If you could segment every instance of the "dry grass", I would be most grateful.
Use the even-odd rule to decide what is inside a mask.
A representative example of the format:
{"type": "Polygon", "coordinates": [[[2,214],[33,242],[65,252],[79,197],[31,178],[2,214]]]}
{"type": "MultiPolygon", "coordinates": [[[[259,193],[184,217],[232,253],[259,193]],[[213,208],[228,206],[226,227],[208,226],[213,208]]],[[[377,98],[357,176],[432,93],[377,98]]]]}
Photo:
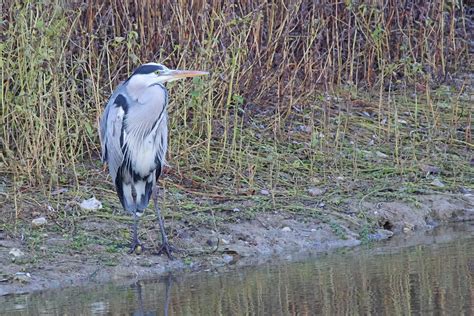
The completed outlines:
{"type": "Polygon", "coordinates": [[[211,71],[209,78],[171,85],[171,134],[170,159],[176,179],[189,179],[202,190],[217,193],[227,190],[248,195],[260,188],[270,188],[274,204],[280,191],[291,192],[301,186],[329,182],[337,175],[358,179],[418,179],[424,175],[419,166],[434,164],[442,169],[450,184],[460,182],[469,172],[469,152],[472,148],[471,128],[472,124],[472,78],[452,76],[459,71],[472,72],[472,15],[462,1],[439,1],[417,4],[412,1],[373,1],[364,4],[348,1],[253,1],[228,3],[224,1],[75,1],[12,1],[3,4],[1,27],[1,145],[0,167],[16,190],[33,185],[44,188],[46,192],[59,185],[79,185],[81,174],[77,167],[86,159],[97,159],[98,145],[96,122],[112,89],[140,63],[157,60],[171,67],[211,71]]]}

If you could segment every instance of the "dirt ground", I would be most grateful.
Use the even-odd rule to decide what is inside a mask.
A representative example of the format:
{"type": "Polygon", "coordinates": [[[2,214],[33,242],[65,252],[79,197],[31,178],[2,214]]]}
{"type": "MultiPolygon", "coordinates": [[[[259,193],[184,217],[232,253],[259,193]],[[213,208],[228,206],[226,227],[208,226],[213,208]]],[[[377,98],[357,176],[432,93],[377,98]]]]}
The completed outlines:
{"type": "MultiPolygon", "coordinates": [[[[139,255],[127,253],[127,246],[114,248],[97,240],[81,244],[81,239],[74,239],[73,244],[65,235],[50,229],[36,228],[39,241],[35,246],[25,242],[21,233],[18,238],[13,238],[5,231],[0,230],[0,295],[12,294],[72,286],[79,286],[156,277],[168,272],[181,272],[228,269],[271,260],[276,257],[288,259],[306,253],[320,253],[343,247],[352,247],[365,243],[389,238],[394,234],[410,234],[413,230],[428,229],[448,222],[469,221],[474,220],[474,195],[437,194],[416,196],[416,206],[409,202],[359,201],[352,203],[354,209],[329,215],[331,220],[320,216],[302,216],[282,211],[259,213],[253,218],[239,221],[219,221],[212,225],[190,225],[184,218],[166,223],[173,229],[172,243],[184,251],[177,254],[175,260],[153,254],[152,236],[147,234],[145,244],[151,247],[139,255]],[[363,226],[369,221],[377,228],[365,231],[363,226]],[[355,208],[365,210],[363,219],[355,208]]],[[[101,232],[112,239],[119,229],[126,230],[128,223],[114,223],[112,228],[108,219],[95,218],[85,219],[77,223],[85,238],[101,232]]],[[[127,240],[117,235],[117,240],[127,240]]],[[[152,235],[157,233],[155,228],[152,235]]]]}

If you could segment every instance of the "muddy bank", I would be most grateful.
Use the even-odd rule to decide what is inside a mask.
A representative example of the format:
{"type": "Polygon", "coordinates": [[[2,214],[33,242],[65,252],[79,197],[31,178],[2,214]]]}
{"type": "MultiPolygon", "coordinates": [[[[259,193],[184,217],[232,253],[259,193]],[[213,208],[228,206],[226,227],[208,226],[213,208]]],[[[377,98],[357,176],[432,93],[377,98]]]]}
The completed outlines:
{"type": "MultiPolygon", "coordinates": [[[[142,239],[149,248],[140,255],[128,255],[126,247],[116,249],[104,243],[91,241],[86,245],[78,244],[80,240],[75,239],[72,245],[65,236],[51,229],[44,229],[37,232],[42,239],[42,245],[33,249],[20,237],[15,239],[0,230],[0,295],[72,286],[94,285],[112,281],[134,280],[158,276],[171,271],[184,271],[223,270],[267,261],[278,257],[289,258],[306,253],[319,253],[343,247],[353,247],[367,241],[375,241],[389,238],[394,234],[405,234],[409,236],[412,231],[432,228],[443,223],[474,220],[474,196],[465,195],[438,194],[434,195],[416,196],[416,206],[411,202],[355,201],[345,210],[337,213],[300,216],[289,212],[278,211],[257,214],[253,219],[238,221],[217,221],[212,225],[191,225],[183,219],[169,223],[174,232],[173,243],[185,251],[178,254],[176,260],[170,261],[166,257],[154,255],[152,248],[157,236],[157,229],[144,230],[142,239]],[[370,229],[364,229],[368,222],[372,223],[370,229]]],[[[93,217],[77,223],[77,229],[84,233],[85,238],[100,232],[110,238],[119,230],[126,230],[127,224],[93,217]]]]}

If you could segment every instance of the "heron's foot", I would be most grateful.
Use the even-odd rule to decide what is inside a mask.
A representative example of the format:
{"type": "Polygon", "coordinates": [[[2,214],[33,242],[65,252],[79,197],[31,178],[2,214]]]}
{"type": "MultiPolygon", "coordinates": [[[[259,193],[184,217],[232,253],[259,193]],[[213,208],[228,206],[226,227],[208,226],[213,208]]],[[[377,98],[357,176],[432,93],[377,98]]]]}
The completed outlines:
{"type": "Polygon", "coordinates": [[[164,241],[156,254],[157,255],[166,254],[170,260],[174,260],[175,258],[172,253],[178,253],[182,251],[172,245],[167,241],[165,243],[164,241]]]}
{"type": "Polygon", "coordinates": [[[128,253],[131,254],[136,253],[134,254],[140,255],[144,250],[145,249],[142,243],[137,239],[138,240],[132,240],[132,242],[130,246],[130,249],[128,253]]]}

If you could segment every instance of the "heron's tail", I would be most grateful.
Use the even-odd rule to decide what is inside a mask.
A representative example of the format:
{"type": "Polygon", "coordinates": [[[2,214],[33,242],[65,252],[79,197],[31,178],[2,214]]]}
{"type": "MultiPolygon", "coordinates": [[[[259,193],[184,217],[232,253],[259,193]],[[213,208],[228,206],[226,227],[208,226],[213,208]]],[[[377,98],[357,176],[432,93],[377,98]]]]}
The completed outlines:
{"type": "Polygon", "coordinates": [[[149,203],[155,182],[154,172],[147,177],[142,179],[132,179],[132,177],[128,177],[121,175],[122,171],[123,170],[119,170],[119,173],[116,179],[116,190],[119,197],[121,203],[125,210],[129,212],[137,214],[139,216],[141,216],[149,203]]]}

